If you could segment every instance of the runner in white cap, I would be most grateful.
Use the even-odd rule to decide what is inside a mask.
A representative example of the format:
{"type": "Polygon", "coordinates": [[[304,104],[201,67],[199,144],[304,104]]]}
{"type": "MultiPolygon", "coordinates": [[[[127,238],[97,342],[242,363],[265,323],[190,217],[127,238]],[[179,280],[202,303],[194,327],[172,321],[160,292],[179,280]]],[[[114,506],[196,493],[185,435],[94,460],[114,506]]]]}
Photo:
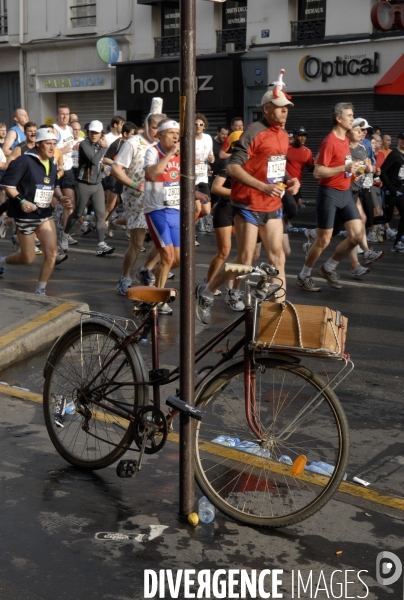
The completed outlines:
{"type": "Polygon", "coordinates": [[[2,180],[2,184],[10,200],[8,212],[9,216],[15,219],[18,238],[20,245],[20,251],[5,257],[0,257],[0,272],[4,273],[4,265],[32,264],[35,257],[35,236],[37,236],[43,249],[43,261],[35,294],[46,295],[45,289],[54,267],[57,254],[57,241],[56,230],[52,214],[51,202],[54,196],[65,208],[70,208],[71,204],[68,197],[63,196],[56,178],[58,169],[54,156],[57,139],[52,128],[41,128],[37,130],[35,148],[27,152],[12,162],[2,180]]]}

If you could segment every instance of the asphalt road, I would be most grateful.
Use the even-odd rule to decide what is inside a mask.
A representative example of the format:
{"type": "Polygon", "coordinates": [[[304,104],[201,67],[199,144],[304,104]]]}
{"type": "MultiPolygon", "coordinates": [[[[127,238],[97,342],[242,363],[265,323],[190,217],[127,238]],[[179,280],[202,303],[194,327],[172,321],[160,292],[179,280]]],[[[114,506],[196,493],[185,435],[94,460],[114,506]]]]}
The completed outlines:
{"type": "MultiPolygon", "coordinates": [[[[114,467],[88,474],[73,469],[55,452],[45,430],[40,403],[14,397],[13,390],[1,389],[2,417],[0,421],[1,478],[0,507],[0,599],[49,600],[54,598],[137,600],[145,598],[143,583],[144,569],[258,569],[283,569],[281,597],[322,598],[333,597],[402,598],[403,578],[388,587],[376,582],[376,557],[380,551],[391,551],[404,561],[403,534],[404,420],[402,337],[404,332],[402,297],[404,291],[403,256],[391,252],[389,242],[378,245],[386,254],[360,282],[351,278],[349,264],[342,264],[339,269],[344,287],[339,292],[324,284],[322,294],[306,294],[293,283],[303,261],[303,233],[291,234],[292,253],[287,266],[288,299],[295,303],[325,305],[341,311],[349,320],[347,349],[355,364],[355,371],[337,388],[350,424],[352,442],[348,472],[371,483],[363,498],[340,493],[320,513],[299,525],[276,531],[255,530],[236,524],[219,513],[213,523],[192,529],[178,519],[178,447],[170,441],[162,453],[149,457],[144,469],[132,480],[117,479],[114,467]],[[298,569],[306,582],[312,571],[312,591],[297,588],[298,569]],[[104,533],[121,533],[121,539],[110,540],[104,533]],[[357,578],[361,569],[367,588],[357,578]],[[336,570],[332,594],[330,576],[336,570]],[[337,586],[345,578],[355,583],[337,586]],[[386,495],[386,503],[380,502],[380,495],[386,495]]],[[[68,260],[55,269],[47,294],[87,302],[93,310],[131,317],[131,303],[114,291],[126,245],[124,234],[119,231],[111,241],[116,247],[116,256],[95,258],[95,237],[77,235],[79,244],[71,248],[68,260]]],[[[1,381],[42,394],[43,353],[0,373],[1,381]]],[[[160,317],[161,361],[168,366],[176,365],[179,340],[179,302],[172,316],[160,317]]],[[[31,267],[7,268],[0,285],[12,289],[27,291],[34,289],[41,257],[31,267]]],[[[214,236],[199,235],[200,245],[196,250],[196,278],[202,280],[214,251],[214,236]]],[[[216,299],[209,335],[222,327],[233,315],[221,297],[216,299]]],[[[206,327],[196,324],[196,344],[202,343],[208,334],[206,327]]],[[[329,373],[329,367],[324,360],[316,362],[316,371],[329,373]]],[[[8,237],[0,242],[1,255],[12,248],[8,237]]],[[[310,222],[311,212],[308,208],[301,223],[310,222]]],[[[180,287],[178,274],[172,286],[180,287]]],[[[178,598],[187,597],[182,590],[178,598]]]]}

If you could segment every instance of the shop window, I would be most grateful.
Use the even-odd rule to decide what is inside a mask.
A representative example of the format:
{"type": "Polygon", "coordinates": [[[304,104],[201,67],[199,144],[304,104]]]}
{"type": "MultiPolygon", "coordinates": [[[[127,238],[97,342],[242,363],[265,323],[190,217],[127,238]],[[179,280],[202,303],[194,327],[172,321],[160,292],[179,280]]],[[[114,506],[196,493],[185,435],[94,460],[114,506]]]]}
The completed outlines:
{"type": "Polygon", "coordinates": [[[222,30],[217,31],[217,52],[222,52],[229,48],[228,44],[234,44],[234,51],[241,51],[246,49],[246,34],[247,12],[247,0],[228,0],[222,4],[222,30]]]}
{"type": "Polygon", "coordinates": [[[91,2],[88,0],[75,0],[72,6],[70,6],[71,14],[71,26],[74,28],[81,27],[96,26],[96,2],[91,2]]]}
{"type": "Polygon", "coordinates": [[[7,35],[8,31],[7,10],[7,0],[0,0],[0,35],[7,35]]]}
{"type": "Polygon", "coordinates": [[[324,38],[325,32],[326,6],[326,0],[299,0],[298,5],[298,20],[291,23],[291,37],[293,42],[316,42],[320,41],[324,38]]]}

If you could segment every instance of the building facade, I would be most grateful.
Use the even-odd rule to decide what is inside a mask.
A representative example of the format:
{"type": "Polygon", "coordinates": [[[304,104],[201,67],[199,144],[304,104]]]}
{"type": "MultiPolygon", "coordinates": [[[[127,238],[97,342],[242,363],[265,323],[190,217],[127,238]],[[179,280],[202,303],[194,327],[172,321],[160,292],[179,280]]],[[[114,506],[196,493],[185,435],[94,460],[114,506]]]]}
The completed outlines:
{"type": "MultiPolygon", "coordinates": [[[[295,106],[290,112],[288,128],[304,124],[310,131],[313,151],[330,125],[329,113],[332,105],[341,99],[353,101],[357,115],[365,117],[393,135],[404,126],[402,97],[404,89],[395,75],[404,54],[404,0],[254,0],[228,0],[222,3],[205,0],[196,0],[197,108],[208,116],[212,126],[228,122],[232,116],[242,116],[248,123],[260,117],[260,100],[269,83],[277,78],[280,68],[286,68],[287,91],[292,94],[295,106]]],[[[173,117],[178,116],[180,0],[0,0],[0,120],[11,124],[11,112],[20,105],[27,109],[31,118],[39,123],[54,120],[57,104],[64,103],[85,122],[96,116],[106,125],[112,115],[118,112],[140,124],[154,94],[163,97],[165,110],[173,117]],[[104,52],[100,46],[107,37],[113,45],[104,52]]]]}

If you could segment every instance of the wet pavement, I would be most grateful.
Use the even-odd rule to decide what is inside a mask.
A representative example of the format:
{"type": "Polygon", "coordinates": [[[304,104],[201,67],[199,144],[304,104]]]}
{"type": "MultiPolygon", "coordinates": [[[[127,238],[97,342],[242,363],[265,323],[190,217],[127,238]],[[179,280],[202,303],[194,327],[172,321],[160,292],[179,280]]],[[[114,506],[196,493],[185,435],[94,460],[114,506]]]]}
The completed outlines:
{"type": "MultiPolygon", "coordinates": [[[[403,495],[404,468],[402,331],[403,256],[389,252],[390,245],[384,242],[385,258],[374,265],[364,282],[351,279],[348,263],[340,266],[344,287],[340,293],[324,286],[322,294],[306,295],[293,284],[302,262],[303,234],[291,234],[292,254],[288,264],[289,300],[296,303],[326,305],[342,311],[349,319],[347,348],[355,363],[355,370],[337,390],[351,425],[351,448],[348,475],[354,474],[372,483],[365,498],[340,494],[317,514],[299,525],[278,530],[257,530],[239,525],[218,512],[214,523],[193,528],[178,518],[178,445],[169,441],[161,453],[148,457],[142,471],[133,479],[125,480],[117,478],[114,465],[98,472],[83,472],[70,467],[54,450],[45,428],[40,403],[13,397],[13,391],[1,386],[0,451],[0,551],[0,600],[19,597],[24,600],[84,599],[144,600],[144,570],[190,569],[215,571],[219,569],[283,569],[281,591],[284,598],[365,597],[371,599],[402,598],[403,578],[388,587],[376,582],[376,556],[385,549],[404,559],[404,511],[400,509],[403,495]],[[375,503],[372,491],[391,495],[391,504],[375,503]]],[[[126,242],[120,232],[114,239],[119,256],[101,259],[93,256],[95,239],[81,238],[66,262],[55,272],[47,292],[61,298],[87,302],[92,309],[130,317],[130,303],[114,291],[126,242]]],[[[44,353],[39,354],[0,373],[1,381],[41,394],[44,353]]],[[[179,305],[174,305],[174,316],[161,316],[161,359],[164,366],[175,366],[179,343],[178,320],[179,305]]],[[[35,268],[8,269],[0,286],[28,292],[35,281],[35,268]]],[[[196,324],[198,346],[232,317],[222,298],[216,298],[211,328],[196,324]]],[[[201,281],[213,252],[213,236],[199,236],[202,245],[196,249],[196,275],[201,281]]],[[[316,372],[329,373],[327,361],[316,361],[316,372]]],[[[169,592],[167,582],[165,597],[189,598],[182,586],[177,596],[169,592]]],[[[148,362],[149,345],[142,346],[148,362]]],[[[0,240],[1,251],[8,240],[0,240]]],[[[172,285],[179,288],[177,276],[172,285]]],[[[202,495],[196,490],[196,500],[202,495]]]]}

